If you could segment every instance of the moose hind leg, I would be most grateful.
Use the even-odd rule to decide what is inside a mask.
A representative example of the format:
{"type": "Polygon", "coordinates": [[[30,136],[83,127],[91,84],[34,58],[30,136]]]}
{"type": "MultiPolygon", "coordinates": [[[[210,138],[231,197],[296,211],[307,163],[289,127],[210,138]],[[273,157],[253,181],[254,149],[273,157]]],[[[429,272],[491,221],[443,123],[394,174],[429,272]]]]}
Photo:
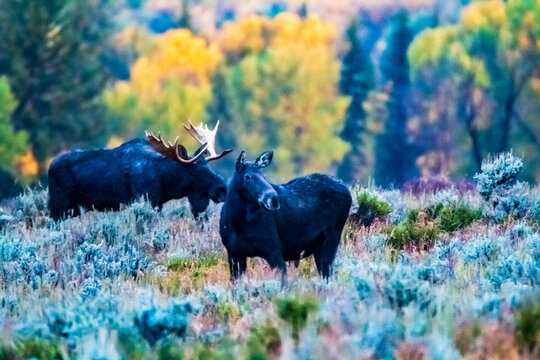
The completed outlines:
{"type": "Polygon", "coordinates": [[[323,278],[328,279],[332,275],[333,271],[333,265],[339,244],[341,236],[341,230],[335,229],[329,229],[324,232],[324,239],[320,247],[314,252],[314,256],[317,269],[319,273],[323,278]]]}
{"type": "Polygon", "coordinates": [[[54,191],[49,191],[49,200],[48,205],[50,213],[51,218],[56,221],[65,218],[69,216],[75,216],[78,210],[77,205],[72,195],[68,192],[54,191]]]}

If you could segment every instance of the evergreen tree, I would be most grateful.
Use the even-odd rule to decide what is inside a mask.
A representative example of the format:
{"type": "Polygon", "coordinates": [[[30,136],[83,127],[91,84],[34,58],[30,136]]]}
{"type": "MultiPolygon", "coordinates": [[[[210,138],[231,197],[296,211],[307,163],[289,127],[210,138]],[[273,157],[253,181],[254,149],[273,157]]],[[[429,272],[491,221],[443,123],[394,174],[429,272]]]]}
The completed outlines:
{"type": "Polygon", "coordinates": [[[190,4],[189,0],[182,0],[182,12],[179,20],[179,24],[178,24],[180,28],[184,28],[192,30],[192,24],[190,10],[190,4]]]}
{"type": "MultiPolygon", "coordinates": [[[[237,145],[234,130],[234,125],[232,111],[230,107],[233,100],[231,99],[228,91],[227,74],[226,69],[222,66],[214,75],[212,81],[212,97],[206,109],[208,124],[215,124],[218,120],[220,121],[219,134],[217,138],[218,148],[223,149],[236,149],[237,145]]],[[[217,167],[221,173],[228,176],[232,174],[236,160],[235,156],[228,156],[212,165],[217,167]]]]}
{"type": "Polygon", "coordinates": [[[380,68],[383,81],[391,84],[388,96],[387,109],[387,116],[382,133],[377,136],[376,141],[375,182],[381,186],[392,186],[400,187],[406,181],[418,174],[415,166],[416,152],[415,146],[408,141],[407,132],[407,116],[406,99],[409,86],[409,68],[407,56],[407,50],[412,38],[408,25],[408,14],[404,11],[400,11],[392,21],[390,31],[386,39],[387,46],[381,57],[380,68]]]}
{"type": "Polygon", "coordinates": [[[365,121],[366,115],[363,107],[363,103],[366,99],[374,83],[373,76],[373,70],[369,52],[365,51],[358,36],[358,22],[355,18],[351,23],[347,31],[347,37],[350,44],[350,49],[344,58],[342,64],[340,82],[340,90],[343,94],[351,96],[351,102],[347,110],[345,118],[345,124],[341,136],[345,141],[349,142],[351,147],[349,151],[345,156],[342,163],[338,169],[338,176],[345,181],[350,182],[357,180],[365,176],[362,172],[366,170],[366,166],[365,143],[363,137],[366,130],[365,121]]]}
{"type": "Polygon", "coordinates": [[[7,76],[18,103],[12,118],[13,125],[18,129],[25,129],[29,134],[35,156],[40,164],[40,174],[45,174],[47,160],[60,150],[83,144],[91,144],[104,135],[104,108],[101,102],[101,93],[108,78],[108,72],[100,60],[108,37],[109,24],[106,15],[108,1],[102,0],[77,1],[63,0],[32,1],[20,0],[5,0],[0,3],[0,73],[7,76]]]}
{"type": "Polygon", "coordinates": [[[307,17],[309,13],[308,8],[306,2],[303,2],[298,11],[298,16],[303,19],[307,17]]]}

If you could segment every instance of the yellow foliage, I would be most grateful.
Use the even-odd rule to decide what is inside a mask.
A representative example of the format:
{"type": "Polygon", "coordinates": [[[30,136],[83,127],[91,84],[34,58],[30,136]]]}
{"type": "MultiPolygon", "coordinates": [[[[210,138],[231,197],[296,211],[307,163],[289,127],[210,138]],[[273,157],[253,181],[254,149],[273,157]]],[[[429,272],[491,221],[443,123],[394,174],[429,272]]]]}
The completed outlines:
{"type": "Polygon", "coordinates": [[[31,178],[37,176],[39,170],[39,166],[34,156],[32,151],[29,151],[23,155],[17,160],[16,165],[17,172],[23,177],[31,178]]]}
{"type": "Polygon", "coordinates": [[[207,45],[206,40],[193,35],[188,29],[175,29],[159,36],[157,48],[153,54],[139,58],[132,67],[132,84],[141,95],[150,96],[159,94],[167,80],[174,80],[193,85],[208,85],[212,74],[222,59],[221,50],[215,45],[207,45]]]}
{"type": "Polygon", "coordinates": [[[466,7],[462,14],[462,22],[465,27],[472,29],[478,28],[493,27],[491,26],[500,27],[506,23],[506,12],[505,3],[501,0],[489,0],[487,1],[481,1],[475,2],[466,7]]]}
{"type": "Polygon", "coordinates": [[[328,46],[333,44],[337,36],[337,30],[333,24],[322,21],[318,15],[310,15],[303,22],[296,14],[288,13],[281,13],[270,22],[270,28],[273,34],[273,37],[271,46],[275,48],[295,46],[296,45],[304,48],[308,48],[312,46],[328,46]]]}
{"type": "Polygon", "coordinates": [[[237,66],[238,74],[242,75],[242,88],[249,89],[250,95],[243,107],[247,112],[234,117],[241,118],[242,124],[236,128],[238,145],[254,156],[259,152],[268,148],[274,148],[276,161],[274,168],[284,178],[301,173],[327,170],[343,158],[348,146],[337,136],[349,99],[338,95],[337,86],[339,75],[339,63],[335,56],[334,46],[337,35],[335,27],[315,16],[302,19],[292,13],[281,13],[275,18],[262,23],[267,43],[266,47],[263,51],[244,57],[237,66]]]}
{"type": "MultiPolygon", "coordinates": [[[[338,95],[339,62],[334,48],[337,37],[337,28],[316,15],[302,19],[293,13],[282,13],[272,19],[252,15],[235,22],[225,23],[211,44],[183,29],[170,31],[157,37],[156,50],[139,58],[132,67],[130,82],[118,82],[114,88],[105,94],[105,101],[111,115],[125,131],[121,136],[125,137],[141,134],[143,130],[160,131],[164,138],[172,139],[182,133],[182,124],[189,120],[199,122],[205,118],[207,105],[212,97],[211,81],[213,74],[222,61],[222,53],[228,56],[227,96],[233,99],[229,105],[234,124],[229,125],[239,149],[246,149],[252,157],[262,150],[275,149],[276,161],[275,167],[281,176],[288,177],[293,174],[327,170],[340,161],[347,149],[347,145],[338,135],[349,99],[338,95]]],[[[196,145],[186,137],[182,137],[188,148],[196,145]]]]}
{"type": "Polygon", "coordinates": [[[110,149],[115,148],[123,144],[124,140],[121,138],[116,136],[112,136],[107,143],[106,147],[110,149]]]}
{"type": "Polygon", "coordinates": [[[217,41],[223,50],[228,53],[240,53],[245,51],[252,52],[261,51],[265,46],[264,34],[263,31],[266,26],[267,19],[256,15],[250,15],[236,22],[226,22],[218,35],[217,41]]]}
{"type": "Polygon", "coordinates": [[[227,22],[217,36],[216,41],[225,53],[235,55],[241,54],[245,52],[250,53],[259,52],[268,47],[273,48],[299,46],[306,49],[310,46],[328,45],[333,43],[336,39],[337,35],[337,31],[334,25],[330,23],[324,22],[316,15],[311,15],[307,18],[303,20],[296,14],[284,12],[272,19],[265,18],[260,16],[252,15],[244,18],[236,22],[227,22]]]}

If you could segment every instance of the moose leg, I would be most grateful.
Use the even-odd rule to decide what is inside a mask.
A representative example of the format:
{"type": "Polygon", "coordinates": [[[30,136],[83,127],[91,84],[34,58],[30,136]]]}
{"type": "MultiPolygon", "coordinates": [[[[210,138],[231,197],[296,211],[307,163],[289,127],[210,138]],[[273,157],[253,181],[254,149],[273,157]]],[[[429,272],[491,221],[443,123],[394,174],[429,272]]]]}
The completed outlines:
{"type": "Polygon", "coordinates": [[[281,275],[281,281],[282,285],[286,284],[287,280],[287,273],[286,264],[281,253],[275,252],[270,255],[264,258],[272,269],[277,269],[280,271],[281,275]]]}
{"type": "Polygon", "coordinates": [[[231,281],[234,281],[240,278],[243,273],[244,273],[246,269],[246,265],[247,261],[246,257],[240,258],[234,258],[230,255],[229,254],[228,259],[231,278],[231,281]]]}
{"type": "Polygon", "coordinates": [[[333,271],[333,265],[340,240],[341,236],[341,231],[336,229],[330,229],[324,232],[324,240],[320,247],[314,252],[314,256],[317,269],[319,273],[323,278],[328,279],[332,275],[333,271]]]}

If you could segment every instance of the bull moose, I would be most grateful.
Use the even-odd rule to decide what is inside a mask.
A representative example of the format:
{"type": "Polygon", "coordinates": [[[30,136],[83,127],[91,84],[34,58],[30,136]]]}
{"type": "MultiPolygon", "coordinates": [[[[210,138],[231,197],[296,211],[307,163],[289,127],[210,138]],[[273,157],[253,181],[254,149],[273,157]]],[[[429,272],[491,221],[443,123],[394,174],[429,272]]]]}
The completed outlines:
{"type": "Polygon", "coordinates": [[[77,215],[80,208],[103,210],[117,210],[121,204],[126,204],[145,195],[153,206],[160,206],[171,199],[179,199],[187,196],[190,203],[193,216],[196,217],[207,208],[210,199],[217,203],[224,201],[226,194],[226,185],[223,179],[208,167],[209,162],[226,156],[232,150],[226,150],[217,155],[215,148],[216,136],[219,125],[219,120],[213,130],[202,124],[196,127],[191,124],[184,128],[202,145],[190,158],[185,147],[178,143],[178,136],[173,144],[164,142],[160,135],[155,136],[147,131],[145,139],[139,138],[127,142],[114,149],[75,150],[58,156],[52,162],[49,169],[49,204],[50,216],[56,220],[70,214],[77,215]]]}
{"type": "Polygon", "coordinates": [[[313,254],[318,271],[325,279],[331,275],[333,264],[343,228],[348,216],[352,201],[349,190],[344,184],[325,175],[315,174],[298,178],[281,185],[274,185],[267,180],[261,171],[272,162],[273,152],[265,152],[259,156],[255,162],[247,162],[243,151],[237,160],[235,173],[229,184],[226,199],[221,211],[220,230],[222,241],[227,250],[232,281],[238,278],[246,269],[246,257],[263,257],[272,268],[281,271],[283,283],[286,278],[286,261],[296,261],[313,254]]]}

